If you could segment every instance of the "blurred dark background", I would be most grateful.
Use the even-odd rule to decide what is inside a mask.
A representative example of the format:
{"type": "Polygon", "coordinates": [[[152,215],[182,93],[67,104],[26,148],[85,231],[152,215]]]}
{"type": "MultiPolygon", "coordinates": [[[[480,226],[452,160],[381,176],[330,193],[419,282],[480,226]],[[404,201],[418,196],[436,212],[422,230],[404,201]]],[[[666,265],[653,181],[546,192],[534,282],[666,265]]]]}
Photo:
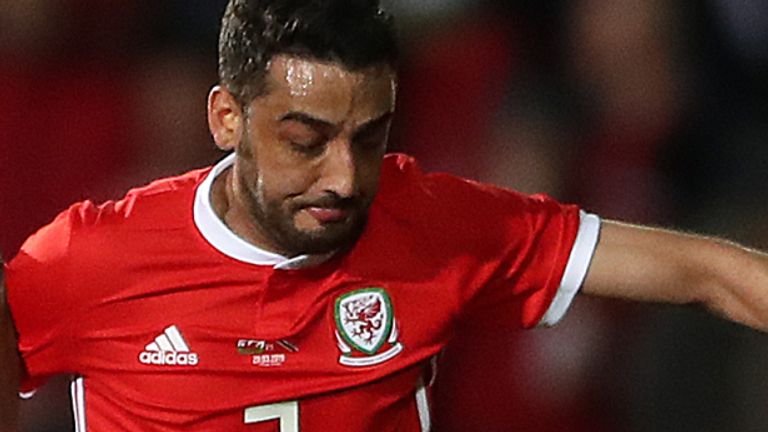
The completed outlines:
{"type": "MultiPolygon", "coordinates": [[[[551,1],[384,0],[398,18],[404,51],[399,108],[391,149],[414,154],[428,170],[442,170],[530,192],[544,192],[607,217],[719,235],[757,247],[768,247],[768,3],[761,0],[591,0],[551,1]]],[[[216,82],[216,36],[225,0],[0,0],[0,246],[9,259],[26,237],[74,201],[89,198],[99,201],[121,196],[129,187],[209,164],[220,158],[206,130],[205,102],[208,89],[216,82]]],[[[696,308],[639,305],[580,298],[559,328],[524,332],[479,325],[458,336],[444,357],[435,403],[436,431],[768,431],[768,337],[720,320],[696,308]]],[[[71,431],[66,379],[56,380],[24,406],[25,432],[71,431]]]]}

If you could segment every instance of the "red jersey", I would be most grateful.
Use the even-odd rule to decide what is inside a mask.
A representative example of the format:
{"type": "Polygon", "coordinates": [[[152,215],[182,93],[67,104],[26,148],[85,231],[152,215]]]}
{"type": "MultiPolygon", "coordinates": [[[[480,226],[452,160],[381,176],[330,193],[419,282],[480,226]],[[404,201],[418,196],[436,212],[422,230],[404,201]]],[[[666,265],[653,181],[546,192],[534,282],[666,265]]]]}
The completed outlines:
{"type": "Polygon", "coordinates": [[[124,199],[98,206],[85,202],[73,206],[29,239],[6,270],[8,302],[19,334],[19,347],[26,369],[22,390],[28,391],[55,374],[76,374],[72,387],[77,431],[306,431],[424,431],[430,428],[427,373],[430,361],[446,345],[456,324],[483,315],[511,327],[554,323],[563,315],[583,280],[597,239],[599,219],[542,196],[528,196],[442,174],[422,174],[411,159],[399,154],[385,157],[379,192],[370,210],[368,225],[353,249],[342,255],[287,258],[259,249],[234,235],[214,213],[209,197],[213,179],[233,164],[231,155],[215,167],[156,182],[128,193],[124,199]]]}

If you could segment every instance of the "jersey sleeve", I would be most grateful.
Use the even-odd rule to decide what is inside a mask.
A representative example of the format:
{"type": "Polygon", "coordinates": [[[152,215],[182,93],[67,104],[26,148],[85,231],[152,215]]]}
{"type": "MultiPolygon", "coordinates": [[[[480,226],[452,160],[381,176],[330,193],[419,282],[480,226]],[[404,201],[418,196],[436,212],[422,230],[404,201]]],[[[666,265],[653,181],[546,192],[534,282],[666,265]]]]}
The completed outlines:
{"type": "MultiPolygon", "coordinates": [[[[523,308],[523,316],[530,317],[525,324],[536,322],[538,326],[554,326],[564,317],[581,286],[586,276],[599,236],[601,220],[598,216],[579,209],[578,216],[578,227],[572,241],[570,233],[566,236],[562,245],[563,253],[558,254],[553,261],[553,273],[552,282],[544,285],[545,289],[537,293],[532,293],[523,308]],[[546,311],[540,316],[542,310],[546,311]]],[[[535,273],[536,269],[530,270],[535,273]]]]}
{"type": "Polygon", "coordinates": [[[22,246],[19,252],[6,266],[6,284],[8,305],[18,334],[18,348],[22,357],[25,375],[22,379],[20,391],[22,395],[32,391],[44,383],[50,376],[75,370],[75,354],[77,350],[72,337],[74,325],[78,318],[78,290],[73,276],[78,270],[73,260],[73,236],[79,216],[80,206],[73,206],[29,238],[22,246]]]}
{"type": "Polygon", "coordinates": [[[404,155],[391,156],[385,167],[381,192],[389,198],[388,219],[400,218],[420,240],[416,247],[434,267],[443,269],[455,281],[457,296],[449,301],[470,327],[484,324],[526,328],[555,325],[566,313],[586,275],[599,239],[600,219],[575,205],[564,204],[546,195],[527,195],[513,190],[473,181],[442,173],[423,173],[413,159],[404,155]]]}
{"type": "Polygon", "coordinates": [[[503,219],[491,218],[492,223],[498,227],[498,235],[503,239],[493,274],[478,294],[478,302],[488,311],[513,315],[522,327],[553,326],[563,318],[584,281],[599,237],[600,219],[595,215],[588,213],[573,205],[564,205],[545,195],[526,196],[510,191],[501,190],[496,209],[503,219]]]}
{"type": "Polygon", "coordinates": [[[433,242],[442,246],[429,252],[435,255],[451,257],[451,273],[462,275],[460,300],[462,315],[472,322],[488,321],[506,326],[522,327],[553,326],[564,316],[584,280],[599,238],[600,218],[573,205],[563,204],[546,195],[527,195],[511,190],[443,174],[422,174],[415,168],[406,165],[410,170],[408,179],[419,191],[400,199],[408,202],[415,219],[428,220],[421,231],[438,238],[433,242]]]}

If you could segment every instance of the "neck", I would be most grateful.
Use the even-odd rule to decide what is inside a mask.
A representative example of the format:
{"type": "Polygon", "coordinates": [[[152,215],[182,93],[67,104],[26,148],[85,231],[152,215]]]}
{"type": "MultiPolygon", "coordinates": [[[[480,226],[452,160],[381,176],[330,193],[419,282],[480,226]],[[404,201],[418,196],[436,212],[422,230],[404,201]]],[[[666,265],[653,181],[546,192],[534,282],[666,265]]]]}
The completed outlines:
{"type": "Polygon", "coordinates": [[[236,190],[240,187],[236,183],[233,166],[214,179],[211,191],[211,205],[216,214],[232,232],[253,245],[267,251],[289,257],[291,256],[269,241],[263,230],[253,219],[242,202],[237,197],[236,190]]]}

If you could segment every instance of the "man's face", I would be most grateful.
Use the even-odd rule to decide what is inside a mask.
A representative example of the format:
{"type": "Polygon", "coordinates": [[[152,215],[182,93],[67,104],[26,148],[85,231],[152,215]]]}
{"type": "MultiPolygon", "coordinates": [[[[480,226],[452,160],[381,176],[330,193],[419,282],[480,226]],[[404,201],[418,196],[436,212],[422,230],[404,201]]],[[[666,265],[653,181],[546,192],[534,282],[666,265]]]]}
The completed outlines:
{"type": "Polygon", "coordinates": [[[246,121],[235,164],[233,188],[238,204],[243,206],[270,247],[288,256],[329,252],[352,244],[363,230],[369,208],[377,190],[381,164],[387,142],[395,100],[395,76],[391,68],[381,65],[352,72],[337,64],[289,56],[276,56],[269,65],[266,93],[253,101],[244,112],[246,121]]]}

